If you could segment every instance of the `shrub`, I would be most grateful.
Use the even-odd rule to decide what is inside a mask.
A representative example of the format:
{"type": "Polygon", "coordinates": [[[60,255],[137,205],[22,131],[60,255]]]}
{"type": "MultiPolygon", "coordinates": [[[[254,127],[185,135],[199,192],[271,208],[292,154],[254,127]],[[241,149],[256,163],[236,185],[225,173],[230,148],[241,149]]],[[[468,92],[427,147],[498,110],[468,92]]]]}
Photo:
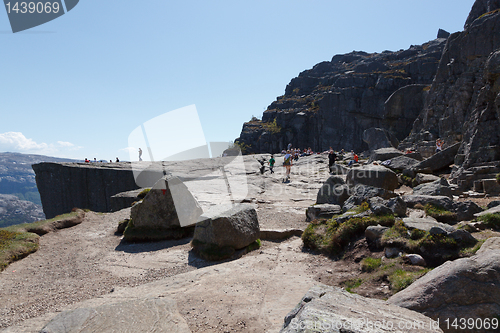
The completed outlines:
{"type": "Polygon", "coordinates": [[[369,258],[364,258],[361,262],[361,268],[363,272],[371,272],[375,270],[381,266],[381,259],[379,258],[375,258],[367,257],[369,258]]]}
{"type": "Polygon", "coordinates": [[[273,134],[276,134],[281,132],[281,127],[277,125],[277,118],[273,118],[275,119],[271,122],[267,122],[262,124],[266,131],[267,131],[273,134]]]}
{"type": "Polygon", "coordinates": [[[357,288],[358,287],[363,283],[362,279],[358,278],[359,279],[354,279],[348,280],[343,283],[345,286],[346,291],[350,292],[350,293],[354,292],[352,290],[357,288]]]}
{"type": "Polygon", "coordinates": [[[499,172],[496,176],[496,180],[500,185],[500,174],[499,172]]]}

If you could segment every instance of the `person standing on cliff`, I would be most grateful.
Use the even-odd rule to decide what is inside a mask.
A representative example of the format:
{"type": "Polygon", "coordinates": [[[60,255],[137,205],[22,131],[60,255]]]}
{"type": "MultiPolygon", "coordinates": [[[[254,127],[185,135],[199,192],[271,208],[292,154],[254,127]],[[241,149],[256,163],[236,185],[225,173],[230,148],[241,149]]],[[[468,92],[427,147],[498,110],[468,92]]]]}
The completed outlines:
{"type": "Polygon", "coordinates": [[[331,146],[328,154],[329,164],[329,172],[332,172],[332,167],[335,163],[337,156],[333,150],[331,146]]]}
{"type": "Polygon", "coordinates": [[[142,150],[143,149],[139,148],[139,161],[142,161],[142,150]]]}
{"type": "Polygon", "coordinates": [[[292,158],[291,151],[289,150],[287,150],[286,154],[284,157],[284,161],[283,165],[286,169],[286,179],[287,181],[290,177],[291,168],[292,164],[292,158]]]}

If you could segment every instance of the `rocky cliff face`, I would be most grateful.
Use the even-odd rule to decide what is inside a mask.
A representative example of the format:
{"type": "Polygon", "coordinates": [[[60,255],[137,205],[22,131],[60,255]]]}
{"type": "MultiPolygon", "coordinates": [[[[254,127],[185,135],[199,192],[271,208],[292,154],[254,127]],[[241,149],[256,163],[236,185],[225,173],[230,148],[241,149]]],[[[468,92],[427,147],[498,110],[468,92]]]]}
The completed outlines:
{"type": "MultiPolygon", "coordinates": [[[[398,139],[402,140],[409,134],[414,120],[422,109],[425,96],[437,70],[446,38],[439,38],[422,45],[412,46],[408,49],[395,52],[386,51],[379,53],[352,52],[348,54],[334,56],[331,61],[325,61],[301,73],[288,84],[284,95],[277,98],[263,114],[262,120],[254,120],[244,124],[240,137],[236,141],[249,153],[277,152],[286,147],[289,142],[295,147],[305,148],[310,147],[316,151],[324,150],[331,146],[335,149],[352,149],[359,151],[368,148],[362,140],[364,130],[373,127],[380,127],[393,132],[398,139]]],[[[440,30],[439,37],[446,37],[447,33],[440,30]]]]}
{"type": "Polygon", "coordinates": [[[445,140],[447,146],[458,142],[462,143],[455,160],[455,168],[452,175],[453,180],[461,179],[465,171],[480,164],[491,163],[493,168],[500,159],[500,78],[500,1],[490,0],[477,0],[474,5],[465,24],[465,30],[451,35],[446,44],[435,79],[432,85],[424,108],[415,122],[411,134],[399,147],[403,148],[412,146],[422,151],[430,151],[434,149],[434,142],[439,137],[445,140]]]}
{"type": "Polygon", "coordinates": [[[51,218],[57,215],[70,212],[75,207],[100,212],[107,212],[111,211],[111,196],[121,192],[138,189],[133,174],[130,163],[42,163],[32,165],[36,175],[36,183],[40,194],[44,212],[47,218],[51,218]]]}

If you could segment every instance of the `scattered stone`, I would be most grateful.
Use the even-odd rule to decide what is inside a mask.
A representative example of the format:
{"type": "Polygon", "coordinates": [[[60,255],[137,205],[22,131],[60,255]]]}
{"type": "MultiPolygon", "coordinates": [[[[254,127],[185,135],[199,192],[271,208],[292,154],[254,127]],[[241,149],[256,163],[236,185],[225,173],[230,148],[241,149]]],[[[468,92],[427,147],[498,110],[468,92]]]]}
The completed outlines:
{"type": "Polygon", "coordinates": [[[386,230],[390,228],[379,225],[375,226],[368,226],[365,230],[365,236],[367,240],[367,241],[377,243],[380,239],[386,230]]]}
{"type": "Polygon", "coordinates": [[[262,240],[280,240],[287,239],[294,236],[301,237],[303,232],[303,230],[299,229],[288,229],[272,230],[262,229],[264,230],[260,230],[260,237],[258,237],[262,240]]]}
{"type": "Polygon", "coordinates": [[[470,233],[469,231],[463,229],[459,229],[452,232],[448,233],[448,236],[452,238],[459,243],[475,244],[477,241],[470,233]]]}
{"type": "Polygon", "coordinates": [[[430,174],[418,173],[417,173],[415,177],[415,183],[418,185],[424,184],[426,183],[430,183],[441,179],[439,178],[441,177],[430,174]]]}
{"type": "Polygon", "coordinates": [[[500,205],[500,201],[496,200],[495,201],[491,201],[487,206],[488,209],[495,207],[500,205]]]}
{"type": "Polygon", "coordinates": [[[358,333],[376,331],[367,327],[377,327],[376,332],[390,332],[404,323],[420,323],[418,332],[443,332],[438,327],[438,325],[422,314],[389,304],[385,301],[363,297],[359,295],[350,293],[337,287],[318,285],[311,288],[304,296],[297,306],[285,317],[283,327],[280,333],[318,332],[349,332],[358,333]],[[392,323],[392,328],[386,323],[392,323]]]}
{"type": "Polygon", "coordinates": [[[413,195],[421,195],[442,196],[446,196],[452,199],[452,191],[447,180],[445,178],[441,178],[437,180],[429,183],[425,183],[417,186],[413,188],[413,195]]]}
{"type": "Polygon", "coordinates": [[[412,265],[422,266],[426,266],[426,264],[425,260],[421,255],[417,254],[406,254],[408,255],[404,255],[403,258],[404,260],[412,265]]]}
{"type": "Polygon", "coordinates": [[[393,247],[385,247],[384,250],[384,254],[386,258],[395,258],[401,256],[402,254],[400,250],[400,249],[393,247]]]}
{"type": "Polygon", "coordinates": [[[154,298],[140,299],[119,303],[103,305],[93,308],[81,308],[60,313],[49,322],[39,333],[92,332],[160,332],[183,333],[191,332],[184,318],[178,313],[176,301],[163,297],[161,298],[154,298]]]}
{"type": "Polygon", "coordinates": [[[429,233],[432,235],[447,235],[447,231],[440,227],[434,226],[429,229],[429,233]]]}
{"type": "Polygon", "coordinates": [[[343,205],[345,201],[349,198],[349,187],[345,183],[342,177],[338,176],[330,176],[327,180],[318,191],[316,203],[319,204],[326,204],[343,205]]]}
{"type": "Polygon", "coordinates": [[[403,218],[403,222],[406,227],[410,230],[417,229],[430,232],[434,228],[434,232],[439,232],[438,229],[442,230],[446,235],[446,233],[455,231],[455,229],[450,225],[438,222],[437,220],[431,217],[420,218],[412,217],[406,217],[408,218],[403,218]]]}
{"type": "Polygon", "coordinates": [[[328,219],[335,215],[342,213],[342,211],[341,206],[337,205],[329,204],[319,204],[308,207],[306,211],[306,220],[307,222],[311,221],[315,219],[322,218],[328,219]]]}
{"type": "Polygon", "coordinates": [[[456,319],[467,318],[496,318],[500,310],[500,305],[498,301],[500,297],[500,251],[490,250],[477,254],[472,257],[448,261],[429,272],[405,289],[397,293],[388,299],[389,303],[419,312],[429,316],[435,320],[439,320],[442,326],[447,319],[451,322],[456,319]]]}
{"type": "Polygon", "coordinates": [[[476,217],[482,216],[487,214],[491,214],[500,213],[500,205],[496,205],[498,206],[493,206],[493,207],[483,211],[479,212],[473,215],[476,217]]]}

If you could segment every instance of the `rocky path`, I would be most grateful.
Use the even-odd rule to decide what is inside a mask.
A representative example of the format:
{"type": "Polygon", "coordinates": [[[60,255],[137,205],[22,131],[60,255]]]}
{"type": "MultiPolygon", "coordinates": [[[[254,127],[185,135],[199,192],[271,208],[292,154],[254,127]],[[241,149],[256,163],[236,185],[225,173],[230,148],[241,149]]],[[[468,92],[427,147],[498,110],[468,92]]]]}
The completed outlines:
{"type": "MultiPolygon", "coordinates": [[[[121,242],[121,236],[114,234],[118,222],[129,217],[130,209],[107,214],[89,212],[80,225],[41,236],[39,251],[11,265],[0,274],[0,327],[6,332],[37,332],[53,317],[63,310],[107,304],[143,297],[167,297],[176,300],[180,312],[192,332],[278,332],[285,316],[313,284],[319,264],[315,256],[303,251],[301,240],[297,237],[281,242],[264,241],[261,248],[237,260],[213,264],[199,259],[191,253],[190,239],[143,244],[126,244],[121,242]]],[[[317,190],[327,175],[324,155],[300,160],[294,167],[291,182],[283,183],[280,171],[272,175],[267,172],[263,175],[248,168],[249,191],[246,201],[256,203],[261,229],[305,228],[305,208],[314,203],[317,190]]]]}

